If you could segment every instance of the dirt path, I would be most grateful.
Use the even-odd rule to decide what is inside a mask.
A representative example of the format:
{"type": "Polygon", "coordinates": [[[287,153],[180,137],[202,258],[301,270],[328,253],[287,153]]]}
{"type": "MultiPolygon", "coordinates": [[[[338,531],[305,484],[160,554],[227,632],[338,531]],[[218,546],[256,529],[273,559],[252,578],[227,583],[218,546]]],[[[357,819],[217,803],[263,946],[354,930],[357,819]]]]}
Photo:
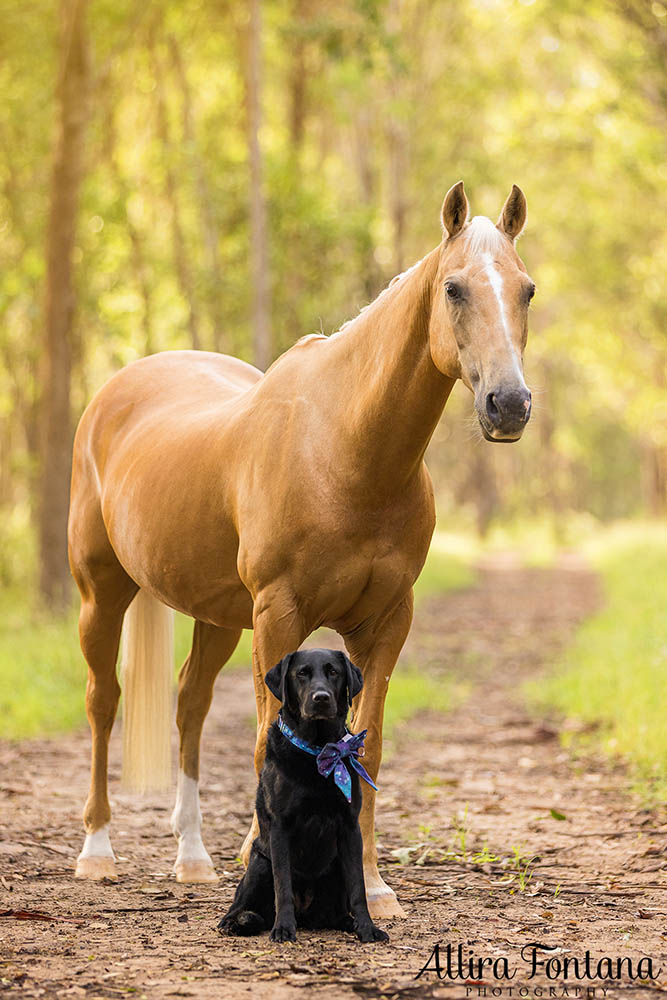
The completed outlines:
{"type": "Polygon", "coordinates": [[[0,911],[15,911],[0,918],[0,990],[11,996],[118,998],[126,996],[220,998],[393,997],[592,996],[653,997],[667,989],[665,817],[644,809],[630,793],[623,770],[595,758],[572,758],[562,749],[554,722],[530,714],[520,696],[519,683],[543,670],[597,600],[595,579],[575,563],[540,572],[497,562],[482,568],[477,588],[425,603],[419,613],[403,658],[443,676],[447,672],[472,684],[470,699],[447,716],[424,712],[397,731],[381,774],[378,831],[382,869],[407,910],[408,920],[386,923],[391,943],[367,948],[341,933],[301,932],[297,946],[273,946],[266,936],[243,940],[220,939],[215,923],[229,902],[240,873],[235,858],[250,817],[255,784],[251,766],[254,730],[252,684],[247,671],[221,673],[205,734],[203,805],[206,841],[222,879],[219,888],[178,886],[169,874],[176,848],[168,828],[171,795],[137,800],[118,791],[120,748],[116,732],[112,751],[113,837],[121,874],[116,884],[75,883],[71,875],[81,838],[79,814],[87,790],[89,741],[86,731],[55,741],[0,745],[0,911]],[[540,974],[529,979],[531,942],[563,950],[538,953],[539,961],[585,955],[632,958],[634,974],[643,955],[664,967],[659,981],[630,982],[626,968],[622,983],[540,974]],[[507,960],[509,980],[500,964],[453,981],[429,971],[415,980],[438,942],[443,975],[449,944],[454,956],[507,960]],[[17,920],[18,910],[41,911],[50,919],[17,920]]]}

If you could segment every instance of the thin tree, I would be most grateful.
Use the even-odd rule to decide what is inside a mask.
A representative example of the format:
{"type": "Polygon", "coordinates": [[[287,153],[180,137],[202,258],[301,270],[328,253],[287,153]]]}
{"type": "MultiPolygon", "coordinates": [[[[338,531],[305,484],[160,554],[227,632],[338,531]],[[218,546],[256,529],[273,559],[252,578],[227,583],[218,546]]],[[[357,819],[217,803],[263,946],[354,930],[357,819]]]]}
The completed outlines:
{"type": "Polygon", "coordinates": [[[188,308],[188,326],[192,349],[201,350],[200,324],[199,314],[195,293],[195,287],[186,244],[179,197],[178,184],[174,162],[175,153],[170,133],[166,93],[166,84],[163,67],[159,54],[155,32],[159,26],[155,25],[150,39],[153,72],[156,83],[157,130],[163,153],[165,173],[166,198],[170,207],[174,260],[176,272],[182,295],[188,308]]]}
{"type": "Polygon", "coordinates": [[[221,294],[223,286],[222,269],[218,241],[218,233],[213,210],[213,200],[205,165],[197,144],[195,115],[191,88],[178,43],[174,36],[170,34],[168,41],[172,64],[181,90],[182,107],[183,133],[189,162],[192,166],[196,186],[197,200],[201,228],[206,254],[208,273],[208,300],[210,315],[213,326],[213,342],[216,351],[229,349],[228,337],[225,331],[226,326],[221,294]]]}
{"type": "Polygon", "coordinates": [[[58,612],[67,606],[70,583],[66,546],[66,526],[68,510],[72,431],[70,405],[70,390],[72,355],[72,335],[75,305],[72,265],[72,254],[75,238],[79,194],[83,170],[84,140],[88,116],[89,67],[86,20],[87,0],[60,0],[61,28],[59,78],[57,89],[58,122],[55,137],[46,251],[45,337],[45,367],[42,400],[42,459],[39,520],[40,590],[47,605],[58,612]]]}
{"type": "Polygon", "coordinates": [[[262,33],[260,0],[250,0],[250,9],[245,80],[246,94],[248,155],[250,172],[250,243],[253,298],[252,315],[254,364],[264,371],[271,362],[271,306],[269,258],[267,238],[268,231],[266,202],[263,187],[263,158],[259,135],[261,126],[261,45],[262,33]]]}

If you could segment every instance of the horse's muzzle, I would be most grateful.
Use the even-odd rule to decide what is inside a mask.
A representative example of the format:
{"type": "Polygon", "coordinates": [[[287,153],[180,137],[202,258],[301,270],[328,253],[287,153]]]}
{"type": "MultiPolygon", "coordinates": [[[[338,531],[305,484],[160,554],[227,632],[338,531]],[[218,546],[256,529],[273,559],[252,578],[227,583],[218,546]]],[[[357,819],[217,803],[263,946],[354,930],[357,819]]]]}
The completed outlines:
{"type": "Polygon", "coordinates": [[[532,404],[530,391],[524,386],[513,386],[509,388],[499,387],[494,391],[480,394],[481,399],[476,399],[475,404],[482,432],[487,440],[497,442],[512,442],[520,438],[530,417],[532,404]]]}

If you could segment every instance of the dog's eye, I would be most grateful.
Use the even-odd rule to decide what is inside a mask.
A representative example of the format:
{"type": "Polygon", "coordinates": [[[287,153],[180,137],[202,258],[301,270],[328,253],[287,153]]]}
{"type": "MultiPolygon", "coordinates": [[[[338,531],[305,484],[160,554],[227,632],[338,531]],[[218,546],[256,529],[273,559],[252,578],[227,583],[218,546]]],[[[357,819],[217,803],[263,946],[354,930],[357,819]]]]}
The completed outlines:
{"type": "Polygon", "coordinates": [[[310,676],[310,672],[307,668],[303,667],[304,668],[300,668],[297,672],[297,676],[301,678],[306,678],[310,676]]]}

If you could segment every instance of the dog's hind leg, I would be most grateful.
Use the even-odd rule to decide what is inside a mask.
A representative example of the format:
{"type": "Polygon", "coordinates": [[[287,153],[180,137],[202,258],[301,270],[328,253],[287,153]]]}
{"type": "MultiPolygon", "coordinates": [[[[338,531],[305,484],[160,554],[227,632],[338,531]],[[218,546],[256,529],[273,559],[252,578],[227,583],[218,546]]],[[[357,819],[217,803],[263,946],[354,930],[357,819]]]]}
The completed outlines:
{"type": "Polygon", "coordinates": [[[199,758],[202,727],[211,703],[214,683],[218,672],[234,651],[242,630],[223,629],[196,620],[194,628],[192,649],[179,674],[177,721],[180,736],[179,769],[176,802],[172,817],[172,829],[178,841],[178,853],[174,868],[178,882],[214,882],[218,880],[213,864],[201,838],[201,814],[199,800],[199,758]]]}
{"type": "Polygon", "coordinates": [[[248,936],[260,933],[273,925],[275,912],[272,867],[269,859],[258,851],[257,845],[253,844],[248,867],[238,887],[231,907],[218,923],[219,932],[235,936],[248,936]]]}

